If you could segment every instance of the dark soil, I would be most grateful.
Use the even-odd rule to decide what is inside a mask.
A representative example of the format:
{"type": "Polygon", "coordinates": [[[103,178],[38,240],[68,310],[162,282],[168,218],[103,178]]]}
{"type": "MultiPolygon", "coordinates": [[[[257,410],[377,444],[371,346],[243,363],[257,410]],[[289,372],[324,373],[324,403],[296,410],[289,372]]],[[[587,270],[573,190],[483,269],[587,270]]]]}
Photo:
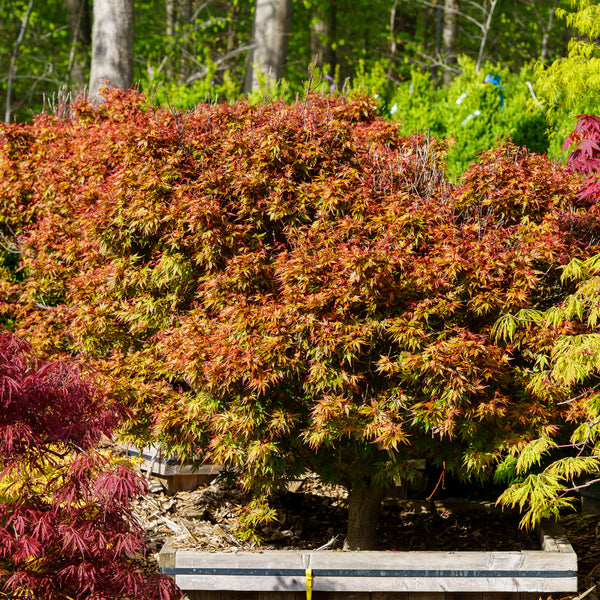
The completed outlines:
{"type": "MultiPolygon", "coordinates": [[[[199,488],[191,492],[179,492],[170,497],[162,493],[154,494],[141,500],[136,509],[137,518],[143,526],[154,550],[159,550],[167,536],[177,546],[210,551],[235,551],[242,549],[314,550],[324,546],[333,550],[342,550],[347,518],[346,498],[345,491],[340,488],[309,482],[295,492],[289,491],[274,499],[273,506],[277,511],[277,520],[258,529],[260,544],[246,542],[235,536],[238,528],[237,506],[246,500],[241,491],[216,484],[199,488]]],[[[378,533],[380,549],[396,551],[437,550],[455,551],[484,550],[532,550],[540,548],[535,534],[518,529],[518,515],[494,510],[493,503],[468,503],[450,500],[434,502],[407,501],[387,499],[383,504],[378,533]]]]}
{"type": "MultiPolygon", "coordinates": [[[[535,535],[518,529],[518,517],[510,514],[491,513],[485,510],[487,505],[469,504],[458,502],[422,502],[394,500],[384,501],[378,529],[379,550],[412,551],[518,550],[539,549],[539,544],[535,535]]],[[[270,527],[266,532],[269,547],[282,548],[291,546],[304,549],[319,547],[335,537],[330,549],[338,549],[342,547],[347,517],[347,510],[344,502],[313,493],[288,493],[279,498],[277,503],[281,521],[272,532],[270,527]],[[277,533],[283,527],[294,534],[290,540],[278,539],[277,533]]]]}

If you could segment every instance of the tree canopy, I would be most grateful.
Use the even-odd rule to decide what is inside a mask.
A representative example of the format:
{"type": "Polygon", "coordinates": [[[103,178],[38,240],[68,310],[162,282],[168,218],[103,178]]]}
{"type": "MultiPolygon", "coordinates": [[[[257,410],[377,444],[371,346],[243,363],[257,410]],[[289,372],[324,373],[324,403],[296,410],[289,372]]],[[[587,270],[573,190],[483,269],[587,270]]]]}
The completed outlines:
{"type": "MultiPolygon", "coordinates": [[[[429,73],[438,84],[460,73],[456,60],[462,54],[482,65],[485,60],[517,71],[534,59],[547,64],[566,54],[570,35],[563,20],[554,18],[554,8],[570,6],[566,0],[498,0],[493,3],[480,1],[459,4],[452,41],[446,46],[442,24],[453,4],[439,0],[411,2],[404,0],[303,0],[294,2],[285,72],[286,88],[291,100],[303,89],[311,63],[317,58],[316,65],[340,90],[348,79],[356,80],[362,69],[367,73],[379,65],[385,70],[385,85],[391,88],[409,77],[411,69],[417,68],[429,73]]],[[[252,45],[253,20],[256,3],[236,0],[154,0],[150,2],[134,2],[135,34],[133,54],[133,82],[162,102],[183,106],[211,99],[232,99],[240,96],[252,45]]],[[[87,0],[50,0],[41,4],[23,0],[0,0],[0,33],[5,42],[0,49],[0,100],[6,120],[27,120],[43,107],[85,87],[89,78],[91,47],[92,3],[87,0]]]]}
{"type": "MultiPolygon", "coordinates": [[[[397,124],[378,118],[373,100],[309,96],[290,105],[282,102],[199,105],[192,112],[151,108],[144,97],[114,90],[100,107],[80,101],[62,115],[41,115],[30,125],[4,126],[0,150],[0,166],[7,176],[0,184],[6,253],[4,318],[49,355],[77,355],[88,363],[105,392],[133,410],[129,431],[139,439],[159,441],[181,456],[206,458],[228,467],[261,500],[307,468],[350,489],[349,547],[372,545],[352,523],[396,476],[411,476],[410,457],[421,456],[464,478],[489,476],[503,455],[542,435],[552,435],[566,410],[549,395],[529,392],[519,352],[492,337],[492,326],[503,314],[548,306],[558,289],[562,263],[593,253],[597,217],[576,199],[577,181],[567,168],[507,143],[485,153],[455,187],[444,175],[445,144],[422,135],[400,136],[397,124]]],[[[262,502],[248,508],[247,523],[270,516],[262,502]]]]}

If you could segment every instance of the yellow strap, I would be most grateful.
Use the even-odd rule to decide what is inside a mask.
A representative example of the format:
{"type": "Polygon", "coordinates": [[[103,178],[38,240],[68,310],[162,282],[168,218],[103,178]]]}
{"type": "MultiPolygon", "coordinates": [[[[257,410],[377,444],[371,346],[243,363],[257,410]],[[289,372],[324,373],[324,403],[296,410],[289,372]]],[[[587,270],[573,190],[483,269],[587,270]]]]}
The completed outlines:
{"type": "Polygon", "coordinates": [[[313,581],[312,570],[313,569],[307,568],[305,572],[306,580],[306,598],[307,600],[311,600],[312,598],[312,585],[313,581]]]}

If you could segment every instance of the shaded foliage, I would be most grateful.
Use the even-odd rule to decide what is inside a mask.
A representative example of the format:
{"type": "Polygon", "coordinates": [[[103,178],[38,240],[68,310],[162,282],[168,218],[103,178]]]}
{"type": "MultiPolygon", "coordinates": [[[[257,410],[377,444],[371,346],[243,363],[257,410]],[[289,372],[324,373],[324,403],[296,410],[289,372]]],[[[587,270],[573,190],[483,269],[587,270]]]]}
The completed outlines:
{"type": "Polygon", "coordinates": [[[541,154],[548,151],[549,143],[545,114],[539,103],[532,106],[532,67],[525,65],[518,74],[512,73],[508,69],[485,62],[478,72],[475,67],[475,62],[464,57],[459,57],[458,62],[459,73],[448,86],[434,88],[432,78],[414,69],[409,80],[396,87],[391,103],[392,118],[399,119],[403,134],[416,130],[427,131],[439,138],[452,138],[454,142],[449,150],[448,165],[451,174],[459,176],[474,161],[478,153],[493,146],[501,139],[510,139],[518,146],[525,146],[532,152],[541,154]]]}

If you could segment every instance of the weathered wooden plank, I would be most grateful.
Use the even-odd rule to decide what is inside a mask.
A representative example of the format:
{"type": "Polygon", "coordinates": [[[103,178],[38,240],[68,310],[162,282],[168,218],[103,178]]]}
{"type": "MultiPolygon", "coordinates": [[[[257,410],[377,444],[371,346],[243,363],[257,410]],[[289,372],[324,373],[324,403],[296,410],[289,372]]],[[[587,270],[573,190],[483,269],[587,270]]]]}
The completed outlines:
{"type": "Polygon", "coordinates": [[[163,546],[158,556],[158,562],[161,569],[168,569],[175,568],[176,550],[171,541],[167,541],[163,546]]]}
{"type": "Polygon", "coordinates": [[[538,534],[540,541],[541,550],[548,552],[575,553],[562,528],[562,527],[555,523],[547,523],[538,529],[538,534]]]}
{"type": "Polygon", "coordinates": [[[219,575],[192,575],[179,574],[175,575],[175,583],[183,590],[217,590],[240,591],[303,591],[306,589],[304,577],[285,576],[253,576],[219,575]]]}
{"type": "MultiPolygon", "coordinates": [[[[486,578],[405,578],[401,579],[388,577],[380,578],[346,578],[326,577],[314,582],[313,588],[316,591],[372,592],[378,591],[387,592],[403,591],[442,592],[524,592],[529,591],[538,593],[563,592],[574,591],[575,583],[573,578],[504,578],[500,577],[486,578]]],[[[303,578],[285,577],[262,577],[219,575],[175,575],[175,581],[183,590],[284,591],[305,591],[305,582],[303,578]]]]}
{"type": "MultiPolygon", "coordinates": [[[[327,577],[314,579],[313,586],[314,591],[373,592],[379,591],[386,592],[404,591],[409,592],[518,592],[531,592],[542,593],[574,591],[575,584],[572,578],[562,578],[546,579],[537,577],[533,578],[505,578],[501,577],[479,578],[401,578],[380,577],[374,578],[327,577]]],[[[271,577],[216,575],[176,575],[175,580],[181,589],[188,590],[272,591],[305,591],[305,580],[301,577],[271,577]]]]}
{"type": "MultiPolygon", "coordinates": [[[[447,600],[461,600],[460,593],[468,600],[509,600],[493,594],[510,594],[512,600],[521,593],[566,593],[576,590],[577,558],[566,538],[562,539],[553,531],[546,545],[551,551],[495,552],[288,552],[277,551],[224,553],[202,553],[191,551],[175,551],[167,544],[159,557],[159,562],[164,573],[173,576],[183,590],[214,590],[284,592],[302,593],[306,588],[305,568],[311,567],[313,575],[313,591],[321,593],[372,593],[399,593],[448,594],[447,600]]],[[[405,595],[399,600],[412,600],[405,595]]]]}
{"type": "Polygon", "coordinates": [[[335,569],[383,571],[392,570],[447,571],[458,571],[463,572],[476,570],[487,571],[535,571],[539,570],[574,571],[576,567],[576,553],[566,553],[535,551],[511,552],[391,552],[334,552],[324,551],[310,554],[310,566],[313,570],[320,569],[331,570],[335,569]]]}
{"type": "Polygon", "coordinates": [[[241,551],[234,553],[212,552],[200,552],[184,550],[180,550],[176,552],[175,567],[180,568],[188,568],[200,567],[208,569],[212,568],[243,569],[249,570],[254,569],[298,569],[305,571],[303,556],[311,557],[305,552],[272,551],[258,552],[241,551]]]}
{"type": "Polygon", "coordinates": [[[160,476],[191,475],[214,476],[218,475],[221,470],[220,466],[209,464],[195,465],[187,463],[181,465],[177,460],[165,457],[159,448],[151,446],[140,449],[131,446],[126,449],[130,456],[142,457],[143,461],[140,466],[141,470],[146,471],[151,467],[152,473],[160,476]]]}
{"type": "Polygon", "coordinates": [[[490,577],[468,578],[461,577],[449,578],[415,577],[398,578],[386,577],[356,578],[344,577],[329,577],[325,578],[314,578],[313,589],[318,590],[341,591],[372,591],[443,592],[481,592],[485,591],[500,592],[522,592],[527,591],[544,593],[576,591],[576,578],[548,578],[536,577],[524,578],[502,577],[490,577]]]}
{"type": "MultiPolygon", "coordinates": [[[[317,591],[313,593],[313,600],[372,600],[372,594],[368,592],[329,592],[317,591]]],[[[305,600],[306,596],[304,595],[301,600],[305,600]]]]}

